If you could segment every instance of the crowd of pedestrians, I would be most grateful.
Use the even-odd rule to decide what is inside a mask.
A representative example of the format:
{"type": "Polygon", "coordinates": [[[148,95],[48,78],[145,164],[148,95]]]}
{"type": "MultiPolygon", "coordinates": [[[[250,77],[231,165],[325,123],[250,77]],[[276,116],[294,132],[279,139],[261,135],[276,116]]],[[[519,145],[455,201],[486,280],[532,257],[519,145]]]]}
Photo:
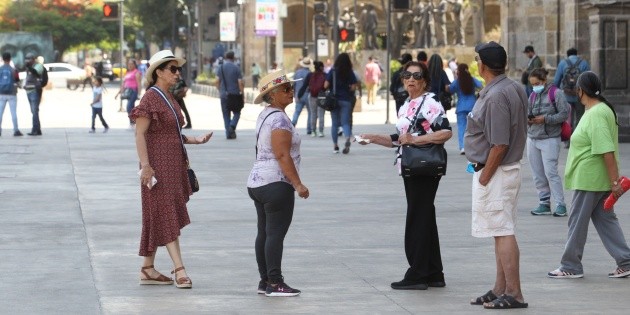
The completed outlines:
{"type": "MultiPolygon", "coordinates": [[[[617,115],[611,103],[602,96],[602,82],[573,48],[567,51],[567,59],[561,61],[552,82],[531,45],[523,50],[529,59],[521,84],[506,76],[507,52],[499,43],[491,42],[476,45],[474,68],[451,58],[445,64],[439,55],[420,52],[415,62],[410,54],[403,54],[399,60],[401,68],[393,73],[390,91],[396,102],[397,120],[393,134],[362,134],[353,138],[352,114],[361,82],[347,53],[340,53],[327,70],[324,63],[304,57],[292,78],[283,70],[275,70],[262,77],[258,67],[255,103],[265,105],[256,121],[256,157],[246,185],[257,213],[257,234],[254,247],[259,276],[257,292],[269,296],[296,296],[302,292],[286,284],[282,270],[283,243],[293,217],[296,193],[305,200],[311,194],[300,178],[301,138],[296,126],[303,107],[307,109],[307,135],[324,137],[324,110],[318,106],[318,95],[327,90],[336,98],[336,106],[330,110],[332,122],[330,132],[334,153],[340,153],[339,136],[343,142],[343,154],[348,154],[353,139],[363,145],[375,144],[389,148],[396,147],[396,167],[401,175],[402,146],[442,145],[452,137],[451,124],[446,115],[445,94],[455,94],[459,151],[467,158],[472,175],[471,232],[473,237],[493,239],[496,277],[490,290],[469,302],[490,309],[526,308],[520,277],[520,252],[516,236],[518,199],[522,181],[522,158],[526,151],[538,197],[538,206],[531,211],[532,215],[569,216],[567,241],[558,268],[546,274],[551,278],[580,278],[585,275],[581,264],[589,222],[593,223],[606,249],[616,262],[615,269],[607,275],[612,278],[630,277],[630,250],[614,211],[603,211],[604,199],[612,193],[617,199],[625,192],[620,183],[617,115]],[[565,122],[571,122],[573,132],[564,174],[564,188],[574,191],[569,210],[564,199],[563,178],[558,174],[562,127],[565,122]],[[297,106],[291,118],[285,110],[293,102],[297,106]],[[456,68],[451,81],[444,68],[456,68]]],[[[123,87],[115,96],[129,94],[127,108],[130,124],[134,125],[142,198],[142,226],[139,255],[144,257],[140,272],[140,285],[174,284],[179,288],[191,288],[192,282],[185,269],[179,244],[180,230],[190,223],[186,203],[195,190],[185,145],[207,143],[213,134],[186,136],[181,130],[193,127],[183,99],[188,87],[181,77],[184,61],[165,49],[152,56],[144,79],[137,69],[135,60],[129,60],[123,87]],[[154,269],[155,255],[159,246],[165,246],[172,261],[174,280],[154,269]],[[142,89],[141,80],[146,80],[148,87],[136,108],[135,101],[142,89]]],[[[440,249],[435,200],[441,176],[402,177],[407,207],[404,240],[408,268],[400,280],[390,284],[396,290],[424,290],[446,286],[440,249]]],[[[228,108],[228,95],[243,94],[242,72],[234,63],[234,52],[228,52],[217,72],[226,138],[235,140],[240,111],[228,108]]],[[[15,136],[20,136],[16,114],[16,93],[20,80],[10,64],[11,56],[5,53],[0,71],[0,120],[7,102],[11,111],[15,136]]],[[[38,111],[42,90],[43,65],[26,55],[27,74],[24,85],[33,115],[33,128],[29,135],[41,135],[38,111]]],[[[368,104],[374,104],[382,70],[370,56],[362,76],[368,92],[368,104]]],[[[106,133],[109,127],[102,115],[102,78],[92,77],[92,123],[90,132],[95,132],[95,120],[98,115],[106,133]]]]}

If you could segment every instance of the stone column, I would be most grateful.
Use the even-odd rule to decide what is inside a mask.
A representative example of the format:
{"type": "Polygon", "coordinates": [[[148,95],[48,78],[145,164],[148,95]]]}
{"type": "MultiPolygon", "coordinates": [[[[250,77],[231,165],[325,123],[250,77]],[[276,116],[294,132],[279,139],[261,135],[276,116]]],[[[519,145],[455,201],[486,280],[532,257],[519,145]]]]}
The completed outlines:
{"type": "Polygon", "coordinates": [[[587,9],[590,26],[590,62],[592,70],[599,75],[603,85],[603,94],[615,107],[617,113],[619,126],[619,140],[623,142],[630,142],[630,59],[629,55],[630,45],[630,5],[626,2],[617,1],[606,5],[600,1],[590,1],[583,6],[587,9]]]}

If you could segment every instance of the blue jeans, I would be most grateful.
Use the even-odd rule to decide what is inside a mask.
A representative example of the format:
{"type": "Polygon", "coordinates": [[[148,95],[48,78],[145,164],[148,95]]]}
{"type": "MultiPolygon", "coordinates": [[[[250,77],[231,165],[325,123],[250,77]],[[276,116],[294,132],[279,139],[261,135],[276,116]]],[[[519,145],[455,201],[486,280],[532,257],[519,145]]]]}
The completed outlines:
{"type": "Polygon", "coordinates": [[[352,133],[351,126],[352,105],[351,101],[339,100],[337,102],[338,106],[335,110],[331,111],[332,125],[331,130],[331,134],[334,145],[338,145],[338,130],[339,126],[342,126],[343,134],[346,138],[350,138],[352,133]]]}
{"type": "Polygon", "coordinates": [[[227,109],[227,95],[223,96],[221,96],[220,100],[224,123],[224,127],[226,132],[226,136],[230,136],[230,127],[234,129],[235,130],[237,126],[241,114],[240,111],[236,112],[231,111],[227,109]]]}
{"type": "Polygon", "coordinates": [[[17,96],[15,95],[10,95],[0,94],[0,127],[1,129],[2,122],[2,118],[7,102],[9,105],[12,118],[13,128],[14,132],[15,132],[19,131],[18,126],[17,115],[16,111],[17,103],[17,96]]]}
{"type": "Polygon", "coordinates": [[[458,136],[458,140],[459,148],[460,150],[464,149],[464,137],[465,131],[467,127],[467,117],[470,112],[466,111],[461,111],[463,112],[457,112],[457,116],[458,136]]]}
{"type": "Polygon", "coordinates": [[[307,114],[307,134],[309,134],[313,131],[311,125],[311,113],[309,109],[308,99],[308,95],[306,94],[304,95],[303,95],[302,99],[294,98],[296,99],[295,106],[295,111],[292,119],[292,123],[295,127],[296,126],[299,118],[299,116],[304,108],[306,108],[307,114]]]}
{"type": "Polygon", "coordinates": [[[30,106],[33,118],[32,119],[32,133],[41,133],[41,129],[39,115],[39,107],[41,99],[42,89],[38,89],[27,92],[27,96],[30,106]]]}
{"type": "MultiPolygon", "coordinates": [[[[133,89],[132,88],[132,92],[127,100],[127,104],[126,109],[129,116],[131,113],[131,112],[135,106],[135,103],[137,99],[138,95],[138,91],[133,89]]],[[[132,118],[129,118],[130,122],[130,124],[135,123],[130,119],[132,118]]]]}

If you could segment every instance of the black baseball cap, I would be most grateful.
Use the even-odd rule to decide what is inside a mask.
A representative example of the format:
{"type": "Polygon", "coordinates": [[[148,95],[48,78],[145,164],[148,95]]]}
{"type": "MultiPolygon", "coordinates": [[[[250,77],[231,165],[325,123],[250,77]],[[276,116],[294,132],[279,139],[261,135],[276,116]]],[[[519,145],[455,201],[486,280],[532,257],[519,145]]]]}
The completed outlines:
{"type": "Polygon", "coordinates": [[[534,52],[534,50],[533,46],[529,45],[527,45],[524,49],[523,53],[534,52]]]}
{"type": "Polygon", "coordinates": [[[485,65],[492,69],[505,69],[507,62],[507,54],[504,48],[499,44],[493,41],[486,43],[481,43],[476,46],[475,49],[484,65],[485,65]]]}
{"type": "Polygon", "coordinates": [[[10,61],[11,59],[11,54],[8,52],[4,52],[3,54],[2,52],[2,57],[3,61],[10,61]]]}

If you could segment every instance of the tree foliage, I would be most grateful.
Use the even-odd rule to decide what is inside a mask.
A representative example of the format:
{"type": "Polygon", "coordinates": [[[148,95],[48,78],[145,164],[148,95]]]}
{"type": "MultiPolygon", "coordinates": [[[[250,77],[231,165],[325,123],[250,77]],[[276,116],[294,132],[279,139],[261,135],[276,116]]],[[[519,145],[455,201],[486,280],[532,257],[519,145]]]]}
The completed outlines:
{"type": "Polygon", "coordinates": [[[118,35],[118,23],[102,21],[102,1],[91,1],[92,4],[85,5],[84,1],[70,0],[23,0],[16,2],[6,3],[4,7],[0,7],[0,32],[18,31],[20,23],[24,32],[48,33],[52,35],[54,48],[61,54],[70,47],[82,44],[96,44],[104,40],[115,40],[118,35]]]}
{"type": "MultiPolygon", "coordinates": [[[[177,31],[177,27],[182,26],[187,26],[187,21],[177,0],[171,0],[167,1],[161,0],[134,0],[127,3],[128,8],[133,17],[138,20],[145,34],[145,38],[149,41],[159,43],[169,40],[173,46],[183,46],[178,37],[177,31]]],[[[185,0],[184,2],[190,7],[193,2],[185,0]]]]}

